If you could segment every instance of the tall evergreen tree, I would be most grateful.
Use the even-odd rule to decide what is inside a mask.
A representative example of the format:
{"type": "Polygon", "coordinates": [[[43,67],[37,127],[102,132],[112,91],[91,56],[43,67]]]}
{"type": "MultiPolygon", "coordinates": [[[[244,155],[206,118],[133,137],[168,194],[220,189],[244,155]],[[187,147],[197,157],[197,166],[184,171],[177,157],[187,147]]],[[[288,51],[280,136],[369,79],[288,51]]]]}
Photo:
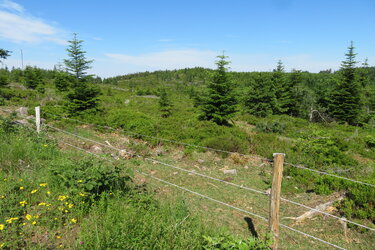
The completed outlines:
{"type": "Polygon", "coordinates": [[[38,85],[42,84],[42,79],[40,71],[36,68],[30,66],[26,66],[24,73],[25,84],[27,88],[33,89],[37,89],[38,85]]]}
{"type": "Polygon", "coordinates": [[[276,100],[274,87],[269,73],[259,73],[254,77],[254,81],[251,85],[250,89],[246,94],[244,98],[244,104],[245,106],[251,114],[261,117],[265,117],[273,114],[273,110],[276,104],[276,100]]]}
{"type": "Polygon", "coordinates": [[[352,125],[358,124],[358,117],[361,111],[361,107],[360,88],[357,79],[356,69],[355,66],[357,62],[355,60],[356,53],[353,52],[355,48],[352,41],[351,44],[348,48],[348,53],[346,53],[346,60],[342,62],[340,70],[340,77],[339,82],[336,87],[333,91],[332,96],[332,100],[330,106],[331,115],[338,120],[346,122],[352,125]]]}
{"type": "Polygon", "coordinates": [[[166,90],[163,87],[160,91],[159,107],[162,114],[161,116],[165,118],[170,116],[172,112],[172,108],[173,106],[171,101],[166,90]]]}
{"type": "Polygon", "coordinates": [[[226,66],[230,63],[225,59],[229,58],[223,54],[224,55],[218,56],[219,60],[216,62],[217,68],[213,75],[212,79],[208,86],[208,91],[206,96],[202,100],[201,109],[204,113],[199,117],[204,120],[211,120],[220,125],[229,125],[229,121],[234,115],[237,111],[237,102],[236,98],[234,94],[234,85],[230,80],[227,73],[228,69],[226,66]]]}
{"type": "Polygon", "coordinates": [[[79,40],[77,39],[77,35],[75,32],[73,35],[73,39],[69,41],[68,40],[69,45],[67,49],[69,59],[64,59],[64,63],[68,72],[76,77],[77,79],[82,80],[86,75],[86,71],[91,68],[90,65],[93,61],[94,60],[87,60],[85,56],[86,51],[83,50],[82,47],[83,40],[79,40]]]}
{"type": "Polygon", "coordinates": [[[281,60],[279,60],[276,69],[274,70],[272,79],[275,90],[276,101],[276,105],[274,107],[274,113],[277,114],[292,114],[293,110],[293,106],[295,105],[295,100],[293,90],[294,92],[294,86],[295,82],[293,81],[288,81],[287,77],[286,76],[283,64],[281,60]]]}

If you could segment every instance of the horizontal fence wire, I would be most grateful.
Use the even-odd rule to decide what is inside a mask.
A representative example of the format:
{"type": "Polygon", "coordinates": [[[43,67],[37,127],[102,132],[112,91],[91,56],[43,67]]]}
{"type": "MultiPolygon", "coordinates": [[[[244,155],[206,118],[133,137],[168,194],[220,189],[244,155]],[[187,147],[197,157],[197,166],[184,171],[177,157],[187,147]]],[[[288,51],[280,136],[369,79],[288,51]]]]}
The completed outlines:
{"type": "MultiPolygon", "coordinates": [[[[131,154],[131,155],[144,158],[146,160],[154,162],[159,164],[177,169],[186,172],[206,178],[220,182],[246,190],[265,195],[269,195],[267,192],[240,185],[216,178],[206,175],[198,173],[197,172],[188,170],[166,163],[150,158],[135,154],[131,154]]],[[[302,207],[319,213],[336,219],[345,222],[367,229],[375,232],[375,229],[355,222],[347,219],[343,217],[336,216],[331,214],[309,206],[281,197],[280,199],[283,201],[302,207]]],[[[91,141],[92,143],[96,143],[106,147],[109,147],[115,150],[120,151],[121,149],[114,147],[110,145],[104,144],[94,140],[71,133],[67,131],[57,128],[47,124],[45,125],[59,131],[79,138],[85,140],[91,141]]],[[[8,110],[4,110],[7,112],[13,112],[8,110]]],[[[88,125],[94,125],[93,123],[88,125]]],[[[287,164],[289,163],[284,163],[287,164]]]]}
{"type": "MultiPolygon", "coordinates": [[[[193,174],[199,176],[209,179],[213,180],[233,186],[246,190],[265,195],[270,196],[267,192],[248,187],[246,186],[240,185],[223,180],[214,177],[199,173],[179,167],[160,161],[140,155],[136,154],[131,154],[134,156],[140,157],[148,161],[154,162],[159,164],[193,174]]],[[[311,210],[342,221],[373,231],[375,231],[375,228],[372,228],[341,217],[336,216],[331,214],[309,206],[281,197],[280,200],[302,207],[311,210]]],[[[103,146],[111,148],[117,151],[122,151],[119,148],[99,142],[85,137],[80,136],[70,132],[57,128],[47,124],[45,125],[63,133],[71,135],[81,139],[93,142],[103,146]]]]}
{"type": "Polygon", "coordinates": [[[285,162],[287,163],[283,163],[286,165],[310,171],[325,175],[333,177],[342,179],[356,183],[357,183],[373,187],[375,187],[375,185],[368,183],[356,180],[355,180],[341,176],[332,174],[326,172],[313,169],[309,168],[299,164],[295,164],[289,163],[285,162]]]}
{"type": "Polygon", "coordinates": [[[218,152],[222,153],[233,154],[237,154],[241,156],[247,157],[268,162],[272,162],[274,160],[266,158],[247,154],[238,153],[238,152],[222,150],[209,147],[192,144],[164,138],[147,135],[142,134],[134,132],[124,129],[118,129],[108,126],[101,125],[89,123],[76,119],[63,116],[60,116],[46,112],[44,112],[44,113],[60,118],[77,122],[83,124],[87,125],[94,126],[111,130],[116,131],[120,130],[125,132],[131,134],[156,140],[168,142],[185,146],[195,147],[218,152]]]}
{"type": "MultiPolygon", "coordinates": [[[[206,199],[211,201],[236,210],[246,214],[248,214],[258,218],[264,221],[268,222],[268,219],[262,216],[252,212],[242,209],[221,201],[191,190],[157,177],[153,176],[141,171],[134,169],[135,172],[163,183],[177,188],[195,195],[206,199]]],[[[322,243],[326,244],[338,249],[342,249],[344,250],[346,249],[339,246],[319,238],[306,233],[283,224],[280,224],[280,226],[287,229],[318,241],[322,243]]],[[[113,160],[99,155],[91,152],[84,149],[63,141],[58,141],[60,142],[67,145],[79,150],[83,151],[91,155],[93,155],[99,158],[110,161],[110,162],[114,162],[113,160]]]]}
{"type": "MultiPolygon", "coordinates": [[[[156,140],[165,141],[172,143],[199,148],[205,149],[218,152],[232,154],[236,153],[237,154],[241,156],[248,157],[264,161],[271,163],[274,160],[270,159],[247,154],[242,154],[237,152],[221,150],[203,146],[181,142],[173,140],[157,137],[136,133],[128,130],[121,129],[121,130],[134,135],[151,138],[156,140]]],[[[357,183],[373,187],[375,187],[375,185],[373,184],[368,183],[348,178],[342,176],[336,175],[306,167],[300,164],[294,164],[286,162],[283,164],[298,168],[318,173],[320,174],[338,178],[357,183]]],[[[114,131],[119,130],[112,127],[95,124],[89,123],[79,120],[63,116],[59,116],[46,112],[44,113],[46,113],[53,116],[81,123],[82,124],[100,127],[102,128],[109,129],[114,131]]]]}

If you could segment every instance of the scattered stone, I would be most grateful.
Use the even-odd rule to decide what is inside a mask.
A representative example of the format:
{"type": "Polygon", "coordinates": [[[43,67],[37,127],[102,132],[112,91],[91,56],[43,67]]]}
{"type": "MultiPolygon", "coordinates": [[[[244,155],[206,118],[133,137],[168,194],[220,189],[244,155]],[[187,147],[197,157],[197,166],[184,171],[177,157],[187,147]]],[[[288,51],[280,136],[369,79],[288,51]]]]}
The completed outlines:
{"type": "Polygon", "coordinates": [[[97,145],[92,145],[94,146],[91,146],[90,150],[94,153],[102,153],[103,151],[101,147],[97,145]]]}
{"type": "Polygon", "coordinates": [[[123,158],[129,160],[127,159],[131,159],[133,155],[132,153],[127,151],[123,149],[119,151],[119,156],[123,158]]]}
{"type": "Polygon", "coordinates": [[[268,189],[264,192],[269,195],[270,195],[271,191],[271,188],[268,189]]]}
{"type": "Polygon", "coordinates": [[[203,164],[205,161],[201,159],[199,159],[196,161],[200,164],[203,164]]]}
{"type": "Polygon", "coordinates": [[[21,119],[23,120],[16,120],[13,122],[14,124],[23,125],[27,125],[28,123],[29,122],[25,119],[21,119]]]}
{"type": "Polygon", "coordinates": [[[248,169],[249,168],[246,164],[244,167],[244,169],[248,169]]]}
{"type": "Polygon", "coordinates": [[[237,170],[235,169],[230,169],[228,170],[223,170],[223,172],[224,174],[237,175],[237,170]]]}
{"type": "Polygon", "coordinates": [[[26,107],[22,107],[18,109],[17,108],[16,113],[17,113],[21,116],[27,116],[28,114],[28,108],[26,107]]]}
{"type": "Polygon", "coordinates": [[[155,150],[155,154],[156,156],[160,156],[164,154],[164,152],[163,148],[159,147],[158,146],[155,150]]]}

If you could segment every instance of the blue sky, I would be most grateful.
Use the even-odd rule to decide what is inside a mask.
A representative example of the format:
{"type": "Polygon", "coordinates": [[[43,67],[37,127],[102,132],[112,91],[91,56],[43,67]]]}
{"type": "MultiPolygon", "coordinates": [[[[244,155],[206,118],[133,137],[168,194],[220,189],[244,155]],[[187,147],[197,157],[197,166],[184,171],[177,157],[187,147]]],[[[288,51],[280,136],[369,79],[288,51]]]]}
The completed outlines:
{"type": "Polygon", "coordinates": [[[214,68],[215,56],[225,50],[231,61],[231,69],[235,71],[268,71],[273,69],[280,58],[288,71],[293,68],[315,72],[329,68],[338,69],[351,40],[355,43],[358,61],[363,61],[367,56],[370,65],[375,65],[375,1],[371,0],[265,0],[261,1],[219,0],[192,0],[186,1],[170,0],[146,1],[110,0],[106,1],[86,0],[43,1],[39,0],[0,0],[0,47],[14,52],[4,63],[9,67],[21,65],[20,49],[23,50],[25,65],[52,68],[66,57],[67,40],[71,38],[73,32],[77,32],[87,53],[87,58],[95,60],[89,72],[104,77],[136,72],[199,66],[214,68]]]}

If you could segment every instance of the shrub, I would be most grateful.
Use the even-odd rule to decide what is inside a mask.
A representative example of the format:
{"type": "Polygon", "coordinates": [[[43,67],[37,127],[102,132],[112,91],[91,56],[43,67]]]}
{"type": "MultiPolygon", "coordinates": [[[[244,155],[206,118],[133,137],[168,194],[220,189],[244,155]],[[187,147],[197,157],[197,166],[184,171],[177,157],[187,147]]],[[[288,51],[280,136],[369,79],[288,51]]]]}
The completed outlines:
{"type": "Polygon", "coordinates": [[[371,148],[375,148],[375,137],[369,135],[365,137],[365,142],[367,147],[371,148]]]}
{"type": "MultiPolygon", "coordinates": [[[[247,148],[248,148],[248,142],[244,140],[229,134],[230,135],[225,135],[213,137],[206,139],[202,142],[203,146],[216,149],[225,151],[234,152],[245,153],[247,148]]],[[[223,153],[224,156],[228,155],[226,154],[228,153],[223,153]]]]}
{"type": "Polygon", "coordinates": [[[281,123],[277,121],[273,122],[262,122],[256,123],[256,130],[261,132],[270,133],[280,133],[284,132],[285,128],[286,128],[285,124],[281,123]]]}

